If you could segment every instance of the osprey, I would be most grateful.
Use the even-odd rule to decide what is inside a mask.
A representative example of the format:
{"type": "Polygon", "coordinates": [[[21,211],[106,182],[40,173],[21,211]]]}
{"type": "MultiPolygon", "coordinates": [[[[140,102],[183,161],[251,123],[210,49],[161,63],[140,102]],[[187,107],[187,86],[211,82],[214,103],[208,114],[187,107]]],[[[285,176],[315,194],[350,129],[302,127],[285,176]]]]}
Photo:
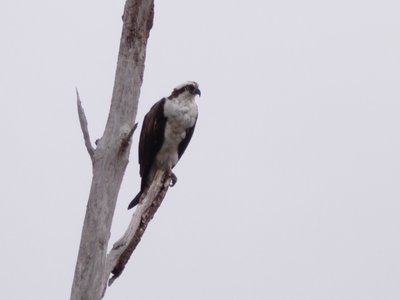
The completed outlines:
{"type": "MultiPolygon", "coordinates": [[[[139,147],[139,158],[141,182],[141,186],[140,191],[137,195],[131,202],[127,208],[130,209],[140,202],[143,193],[145,193],[150,186],[157,170],[171,171],[183,154],[189,143],[193,134],[198,115],[198,109],[195,100],[196,95],[201,95],[197,82],[189,81],[178,86],[172,91],[171,95],[156,102],[146,115],[144,119],[140,136],[139,147]]],[[[175,184],[177,180],[176,176],[171,172],[172,178],[171,187],[175,184]]]]}

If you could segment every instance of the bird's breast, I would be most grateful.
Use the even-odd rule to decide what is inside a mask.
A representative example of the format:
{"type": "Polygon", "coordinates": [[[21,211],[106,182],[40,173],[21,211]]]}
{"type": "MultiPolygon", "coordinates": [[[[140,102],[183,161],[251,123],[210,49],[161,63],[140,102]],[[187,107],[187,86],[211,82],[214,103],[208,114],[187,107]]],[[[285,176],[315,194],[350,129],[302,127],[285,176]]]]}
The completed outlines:
{"type": "Polygon", "coordinates": [[[190,101],[183,104],[178,102],[171,101],[167,101],[164,108],[164,114],[167,119],[164,135],[164,140],[161,148],[157,156],[157,164],[159,168],[167,169],[175,166],[178,161],[178,149],[179,145],[186,136],[186,130],[195,124],[197,117],[197,106],[194,101],[190,101]]]}
{"type": "Polygon", "coordinates": [[[193,126],[196,120],[198,112],[197,104],[195,103],[194,99],[186,100],[188,99],[177,99],[175,100],[169,100],[165,102],[164,110],[164,114],[167,119],[168,123],[179,129],[185,130],[193,126]]]}

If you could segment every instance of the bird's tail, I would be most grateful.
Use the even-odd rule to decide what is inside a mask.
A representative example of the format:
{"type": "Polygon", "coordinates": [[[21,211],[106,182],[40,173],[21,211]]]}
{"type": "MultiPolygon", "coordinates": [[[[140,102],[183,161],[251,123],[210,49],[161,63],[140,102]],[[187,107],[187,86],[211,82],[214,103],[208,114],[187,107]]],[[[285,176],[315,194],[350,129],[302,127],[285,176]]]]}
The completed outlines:
{"type": "Polygon", "coordinates": [[[128,210],[132,208],[138,204],[139,202],[143,192],[141,190],[130,203],[128,207],[128,210]]]}

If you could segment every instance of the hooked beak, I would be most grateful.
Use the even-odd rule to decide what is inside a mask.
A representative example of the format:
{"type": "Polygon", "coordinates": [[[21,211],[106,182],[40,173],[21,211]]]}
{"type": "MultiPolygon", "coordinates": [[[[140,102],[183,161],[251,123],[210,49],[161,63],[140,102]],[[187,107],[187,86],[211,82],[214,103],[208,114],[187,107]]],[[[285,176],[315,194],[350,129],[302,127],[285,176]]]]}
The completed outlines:
{"type": "Polygon", "coordinates": [[[196,94],[200,96],[201,96],[201,92],[197,87],[193,92],[194,95],[196,95],[196,94]]]}

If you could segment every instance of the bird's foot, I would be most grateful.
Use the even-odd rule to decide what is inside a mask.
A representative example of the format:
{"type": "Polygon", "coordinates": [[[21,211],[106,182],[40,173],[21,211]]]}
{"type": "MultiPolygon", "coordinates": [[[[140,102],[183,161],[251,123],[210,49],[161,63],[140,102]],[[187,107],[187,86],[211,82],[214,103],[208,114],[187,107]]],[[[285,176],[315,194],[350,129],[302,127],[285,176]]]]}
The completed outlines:
{"type": "Polygon", "coordinates": [[[177,179],[176,175],[172,172],[170,172],[171,181],[170,186],[171,187],[172,187],[176,184],[177,180],[177,179]]]}

